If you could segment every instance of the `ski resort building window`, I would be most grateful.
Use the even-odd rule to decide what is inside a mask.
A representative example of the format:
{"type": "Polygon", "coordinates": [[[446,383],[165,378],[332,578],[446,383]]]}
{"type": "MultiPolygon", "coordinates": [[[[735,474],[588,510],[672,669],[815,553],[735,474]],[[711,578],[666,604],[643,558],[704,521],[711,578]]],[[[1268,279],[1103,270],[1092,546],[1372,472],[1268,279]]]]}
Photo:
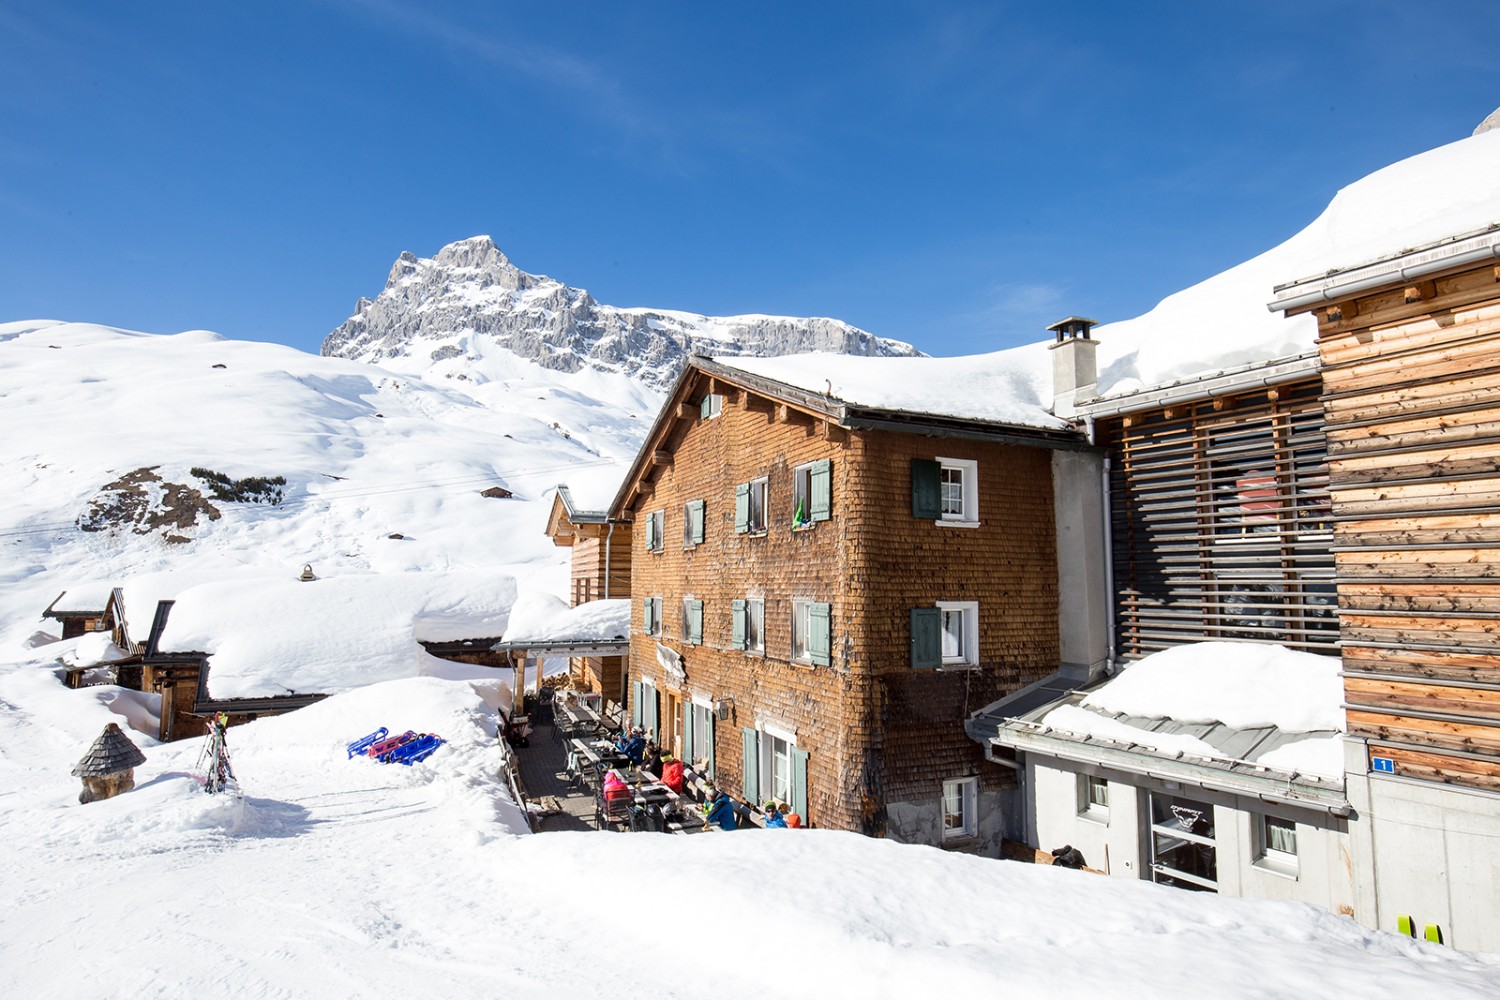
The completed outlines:
{"type": "Polygon", "coordinates": [[[1153,792],[1150,797],[1151,839],[1153,881],[1191,890],[1217,891],[1217,867],[1214,808],[1212,804],[1153,792]]]}
{"type": "Polygon", "coordinates": [[[974,665],[978,663],[978,604],[974,602],[939,602],[937,606],[940,613],[941,631],[941,658],[944,665],[974,665]]]}
{"type": "Polygon", "coordinates": [[[1256,847],[1256,865],[1279,874],[1295,877],[1298,872],[1298,861],[1296,824],[1292,821],[1268,815],[1261,815],[1252,819],[1256,826],[1254,842],[1256,847]]]}
{"type": "Polygon", "coordinates": [[[768,478],[762,477],[740,485],[736,488],[735,529],[737,533],[763,534],[767,527],[768,478]]]}
{"type": "Polygon", "coordinates": [[[648,635],[659,635],[662,630],[662,597],[649,597],[642,600],[643,624],[643,631],[648,635]]]}
{"type": "Polygon", "coordinates": [[[912,459],[912,512],[914,517],[933,520],[939,524],[978,527],[978,478],[976,461],[940,457],[932,460],[912,459]]]}
{"type": "Polygon", "coordinates": [[[706,420],[717,417],[722,414],[724,398],[722,394],[707,394],[702,400],[700,406],[701,418],[706,420]]]}
{"type": "Polygon", "coordinates": [[[792,604],[792,661],[828,666],[831,662],[831,605],[802,600],[794,600],[792,604]]]}
{"type": "Polygon", "coordinates": [[[690,596],[684,596],[682,603],[682,637],[684,641],[692,645],[701,645],[703,640],[703,601],[694,599],[690,596]]]}
{"type": "Polygon", "coordinates": [[[664,510],[660,510],[649,513],[645,522],[645,546],[648,551],[659,552],[664,550],[664,510]]]}
{"type": "Polygon", "coordinates": [[[797,467],[794,471],[794,493],[793,528],[803,528],[831,517],[831,462],[827,459],[797,467]]]}
{"type": "Polygon", "coordinates": [[[1108,781],[1100,777],[1089,775],[1079,775],[1079,797],[1078,812],[1082,817],[1107,823],[1109,815],[1109,798],[1110,790],[1108,781]]]}
{"type": "Polygon", "coordinates": [[[943,784],[943,828],[942,835],[944,840],[972,837],[977,835],[977,777],[947,780],[943,784]]]}
{"type": "Polygon", "coordinates": [[[760,599],[733,600],[732,612],[733,648],[753,653],[764,653],[764,601],[760,599]]]}

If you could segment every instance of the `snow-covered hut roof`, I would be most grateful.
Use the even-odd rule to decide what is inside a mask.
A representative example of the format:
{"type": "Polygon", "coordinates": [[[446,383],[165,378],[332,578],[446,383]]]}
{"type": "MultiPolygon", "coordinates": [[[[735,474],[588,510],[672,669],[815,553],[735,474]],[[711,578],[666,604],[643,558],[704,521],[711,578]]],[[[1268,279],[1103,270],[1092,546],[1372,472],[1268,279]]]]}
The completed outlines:
{"type": "Polygon", "coordinates": [[[87,753],[72,770],[72,775],[84,777],[95,777],[118,773],[142,764],[146,759],[144,754],[115,723],[109,723],[90,747],[87,753]]]}
{"type": "Polygon", "coordinates": [[[572,652],[576,655],[605,655],[624,652],[629,643],[630,600],[626,599],[596,600],[571,607],[552,594],[534,593],[521,597],[514,606],[507,629],[496,649],[524,649],[530,652],[572,652]]]}
{"type": "Polygon", "coordinates": [[[1278,645],[1236,642],[1205,642],[1169,648],[1137,661],[1115,677],[1088,690],[1055,689],[1045,699],[1007,699],[984,710],[969,730],[998,745],[1073,759],[1093,759],[1132,771],[1175,772],[1201,784],[1244,789],[1298,801],[1320,802],[1333,809],[1343,808],[1343,693],[1338,658],[1290,650],[1278,645]]]}
{"type": "Polygon", "coordinates": [[[503,633],[515,596],[515,581],[506,575],[472,572],[364,574],[331,577],[305,582],[289,578],[253,578],[198,585],[178,594],[156,648],[161,654],[201,653],[207,656],[206,694],[213,700],[271,697],[294,694],[329,694],[381,681],[414,676],[431,660],[419,641],[445,642],[503,633]]]}
{"type": "Polygon", "coordinates": [[[99,615],[107,609],[112,590],[108,583],[94,582],[71,586],[57,596],[43,613],[43,617],[50,617],[88,615],[99,615]]]}

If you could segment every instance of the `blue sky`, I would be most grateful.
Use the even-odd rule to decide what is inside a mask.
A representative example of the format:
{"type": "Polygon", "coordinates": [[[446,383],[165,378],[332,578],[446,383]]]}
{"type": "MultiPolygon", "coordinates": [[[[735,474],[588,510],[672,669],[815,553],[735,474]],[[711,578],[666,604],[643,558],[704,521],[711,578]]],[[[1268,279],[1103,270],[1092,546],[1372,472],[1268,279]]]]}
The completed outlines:
{"type": "Polygon", "coordinates": [[[1491,0],[962,3],[480,3],[343,0],[250,3],[0,3],[0,321],[52,317],[162,332],[201,328],[313,350],[362,295],[375,295],[401,249],[428,256],[450,241],[487,232],[521,268],[589,289],[599,301],[725,314],[748,312],[833,316],[937,354],[973,353],[1043,338],[1045,324],[1075,312],[1106,322],[1136,316],[1167,295],[1273,246],[1311,221],[1340,187],[1388,163],[1463,137],[1500,102],[1500,5],[1491,0]]]}

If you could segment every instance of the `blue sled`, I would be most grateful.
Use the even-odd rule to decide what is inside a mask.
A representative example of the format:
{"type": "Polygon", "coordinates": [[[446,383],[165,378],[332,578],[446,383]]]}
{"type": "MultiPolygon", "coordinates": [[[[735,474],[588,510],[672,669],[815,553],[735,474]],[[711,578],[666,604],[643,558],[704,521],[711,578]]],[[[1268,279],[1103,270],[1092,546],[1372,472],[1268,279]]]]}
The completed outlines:
{"type": "Polygon", "coordinates": [[[426,734],[392,751],[386,759],[390,762],[398,762],[408,766],[426,759],[440,747],[445,741],[433,734],[426,734]]]}
{"type": "Polygon", "coordinates": [[[389,731],[385,726],[368,735],[348,744],[348,756],[351,760],[355,755],[365,755],[371,746],[387,737],[389,731]]]}

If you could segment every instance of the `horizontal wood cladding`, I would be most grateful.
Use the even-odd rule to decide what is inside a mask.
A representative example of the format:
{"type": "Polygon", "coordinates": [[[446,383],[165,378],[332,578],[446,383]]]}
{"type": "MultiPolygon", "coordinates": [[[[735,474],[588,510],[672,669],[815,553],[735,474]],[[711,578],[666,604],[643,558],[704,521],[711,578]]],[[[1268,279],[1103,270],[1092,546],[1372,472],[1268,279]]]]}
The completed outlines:
{"type": "Polygon", "coordinates": [[[1384,757],[1393,760],[1394,774],[1445,784],[1454,784],[1486,790],[1500,792],[1500,765],[1485,761],[1405,748],[1373,745],[1368,749],[1371,757],[1384,757]]]}
{"type": "Polygon", "coordinates": [[[629,597],[631,584],[630,569],[632,554],[632,530],[630,524],[614,525],[614,532],[607,537],[581,537],[571,546],[571,604],[576,605],[606,598],[615,599],[629,597]]]}
{"type": "Polygon", "coordinates": [[[1500,289],[1493,266],[1438,278],[1415,299],[1399,286],[1364,296],[1335,323],[1323,318],[1319,341],[1323,370],[1346,697],[1350,734],[1408,747],[1372,747],[1372,753],[1394,758],[1398,775],[1500,790],[1500,289]]]}
{"type": "Polygon", "coordinates": [[[657,466],[630,509],[633,518],[631,679],[645,679],[685,697],[725,703],[731,718],[716,723],[715,764],[721,786],[738,796],[744,774],[740,728],[769,726],[794,733],[797,747],[808,752],[809,819],[818,826],[883,834],[886,802],[939,800],[944,779],[977,774],[987,786],[1013,779],[983,766],[982,748],[963,731],[967,713],[1056,670],[1058,654],[1057,582],[1050,451],[887,431],[839,431],[806,414],[743,392],[727,396],[719,417],[682,416],[668,437],[673,461],[657,466]],[[979,607],[979,667],[914,671],[910,665],[910,610],[941,601],[975,601],[979,607]],[[954,528],[911,516],[911,459],[938,457],[977,462],[979,526],[954,528]],[[831,664],[820,666],[793,661],[793,601],[830,605],[831,664]],[[831,517],[794,528],[796,470],[821,459],[831,463],[831,517]],[[763,601],[763,650],[734,649],[732,609],[734,600],[763,601]],[[766,479],[765,531],[735,531],[736,486],[766,479]],[[681,609],[684,598],[703,602],[702,644],[685,642],[681,609]],[[703,542],[685,544],[685,506],[703,500],[703,542]],[[643,635],[643,598],[662,598],[662,635],[643,635]],[[663,514],[662,547],[648,551],[641,520],[659,509],[663,514]],[[681,656],[684,678],[674,678],[657,663],[658,642],[681,656]]]}

